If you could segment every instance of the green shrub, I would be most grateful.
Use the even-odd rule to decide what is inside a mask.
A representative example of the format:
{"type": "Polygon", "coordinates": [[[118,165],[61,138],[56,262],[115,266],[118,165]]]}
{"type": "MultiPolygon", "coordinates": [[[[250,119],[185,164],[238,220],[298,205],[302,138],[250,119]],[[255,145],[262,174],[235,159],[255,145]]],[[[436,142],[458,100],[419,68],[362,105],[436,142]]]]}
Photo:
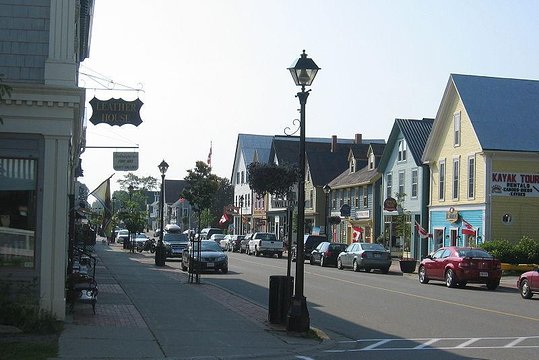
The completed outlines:
{"type": "Polygon", "coordinates": [[[505,240],[496,240],[483,243],[480,248],[482,248],[490,253],[502,262],[506,263],[515,264],[525,263],[527,264],[532,263],[539,264],[539,242],[528,237],[524,237],[516,243],[505,240]]]}
{"type": "Polygon", "coordinates": [[[517,264],[518,262],[515,255],[515,245],[507,240],[502,239],[500,240],[496,240],[484,242],[481,247],[503,263],[517,264]]]}
{"type": "Polygon", "coordinates": [[[539,241],[530,238],[525,236],[517,243],[516,248],[518,254],[522,257],[522,261],[519,263],[539,264],[539,241]]]}

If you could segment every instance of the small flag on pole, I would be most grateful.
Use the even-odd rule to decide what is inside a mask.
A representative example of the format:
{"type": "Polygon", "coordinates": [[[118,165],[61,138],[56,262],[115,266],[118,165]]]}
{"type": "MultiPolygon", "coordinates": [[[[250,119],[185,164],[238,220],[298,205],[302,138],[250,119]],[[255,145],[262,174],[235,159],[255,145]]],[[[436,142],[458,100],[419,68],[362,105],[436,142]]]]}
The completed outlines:
{"type": "Polygon", "coordinates": [[[462,219],[462,223],[464,226],[462,230],[462,234],[469,235],[475,235],[476,233],[476,228],[474,227],[469,223],[466,220],[462,219]]]}
{"type": "Polygon", "coordinates": [[[211,169],[211,164],[212,148],[212,142],[210,142],[210,148],[207,160],[207,164],[211,169]]]}
{"type": "Polygon", "coordinates": [[[416,220],[415,225],[416,231],[422,239],[423,238],[428,238],[429,236],[427,229],[426,231],[416,220]]]}
{"type": "Polygon", "coordinates": [[[111,197],[110,186],[110,179],[114,174],[104,181],[94,190],[89,194],[96,198],[102,205],[104,209],[102,225],[101,226],[103,232],[108,236],[110,236],[112,229],[111,225],[112,225],[111,197]]]}

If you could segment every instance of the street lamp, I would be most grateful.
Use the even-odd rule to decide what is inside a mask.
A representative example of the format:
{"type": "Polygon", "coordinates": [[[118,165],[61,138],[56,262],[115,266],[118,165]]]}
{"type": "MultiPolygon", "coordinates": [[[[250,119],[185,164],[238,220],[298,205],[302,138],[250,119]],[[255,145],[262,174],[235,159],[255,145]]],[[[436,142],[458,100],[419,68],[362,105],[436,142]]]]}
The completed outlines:
{"type": "Polygon", "coordinates": [[[303,293],[304,283],[304,242],[305,200],[305,107],[310,90],[305,92],[305,87],[311,85],[319,69],[313,60],[307,57],[304,49],[300,58],[296,60],[289,69],[296,85],[301,87],[301,91],[297,93],[300,104],[300,118],[299,163],[298,196],[297,242],[296,278],[295,287],[295,293],[290,306],[287,318],[287,330],[298,332],[307,332],[310,327],[310,322],[306,299],[303,293]]]}
{"type": "Polygon", "coordinates": [[[331,191],[331,187],[327,184],[323,186],[323,190],[326,196],[325,200],[326,204],[325,209],[325,216],[324,229],[327,239],[329,240],[329,234],[327,230],[328,228],[329,207],[329,195],[331,191]]]}
{"type": "Polygon", "coordinates": [[[239,223],[240,227],[240,231],[239,235],[243,235],[243,224],[242,211],[244,203],[244,195],[242,195],[239,197],[240,215],[239,223]]]}
{"type": "MultiPolygon", "coordinates": [[[[133,210],[131,202],[132,200],[132,193],[134,189],[133,185],[131,183],[128,187],[129,201],[130,201],[129,205],[130,213],[130,218],[133,214],[133,210]]],[[[130,243],[131,251],[132,252],[134,253],[135,241],[135,237],[132,236],[134,235],[130,233],[129,235],[131,238],[132,239],[130,243]]]]}
{"type": "Polygon", "coordinates": [[[164,198],[165,194],[164,192],[165,174],[168,169],[169,165],[163,160],[158,166],[161,173],[162,183],[161,181],[160,202],[160,225],[159,240],[156,248],[155,259],[155,264],[158,266],[164,266],[166,257],[165,250],[163,243],[164,219],[164,198]]]}

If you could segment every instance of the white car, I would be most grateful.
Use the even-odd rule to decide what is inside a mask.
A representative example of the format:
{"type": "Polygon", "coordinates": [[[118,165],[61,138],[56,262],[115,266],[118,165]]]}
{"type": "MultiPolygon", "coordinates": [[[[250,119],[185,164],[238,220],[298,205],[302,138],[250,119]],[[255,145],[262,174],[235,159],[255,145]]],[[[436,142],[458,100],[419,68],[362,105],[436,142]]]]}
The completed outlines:
{"type": "Polygon", "coordinates": [[[224,234],[214,234],[210,236],[209,240],[213,240],[214,241],[221,246],[221,240],[224,240],[225,236],[224,234]]]}
{"type": "Polygon", "coordinates": [[[128,240],[129,236],[129,231],[125,229],[121,229],[123,230],[119,230],[116,237],[116,243],[122,244],[125,241],[123,240],[128,240]]]}

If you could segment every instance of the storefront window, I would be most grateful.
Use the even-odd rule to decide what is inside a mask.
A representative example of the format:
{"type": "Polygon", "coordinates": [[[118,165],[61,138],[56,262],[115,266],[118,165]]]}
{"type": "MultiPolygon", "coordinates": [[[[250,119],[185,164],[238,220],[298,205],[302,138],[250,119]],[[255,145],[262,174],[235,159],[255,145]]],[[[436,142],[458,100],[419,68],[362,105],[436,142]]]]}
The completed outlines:
{"type": "Polygon", "coordinates": [[[35,264],[36,195],[37,161],[32,159],[4,158],[0,157],[0,267],[34,268],[35,264]]]}

